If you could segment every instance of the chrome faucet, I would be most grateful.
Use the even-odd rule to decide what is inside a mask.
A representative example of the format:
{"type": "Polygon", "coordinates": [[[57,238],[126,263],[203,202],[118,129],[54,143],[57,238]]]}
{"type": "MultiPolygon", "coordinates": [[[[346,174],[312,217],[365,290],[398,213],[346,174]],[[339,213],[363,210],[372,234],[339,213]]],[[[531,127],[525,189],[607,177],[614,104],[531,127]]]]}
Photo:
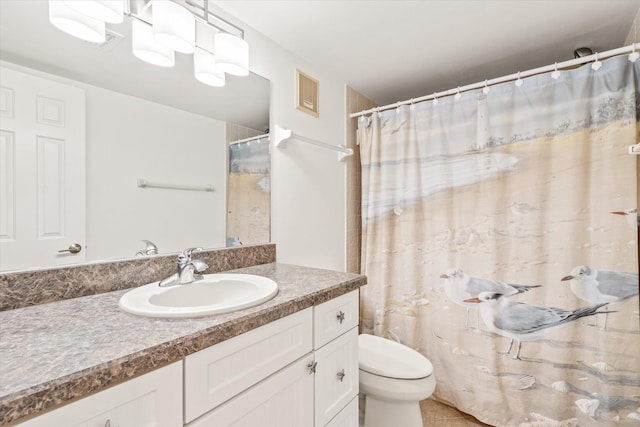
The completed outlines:
{"type": "Polygon", "coordinates": [[[164,287],[182,284],[188,284],[203,278],[202,272],[208,268],[208,265],[204,262],[200,260],[191,258],[192,252],[202,250],[202,248],[188,248],[181,253],[178,257],[177,266],[177,272],[159,282],[159,286],[164,287]]]}
{"type": "Polygon", "coordinates": [[[142,240],[142,242],[146,245],[145,249],[142,250],[137,252],[136,255],[137,256],[157,255],[158,253],[158,247],[152,242],[148,240],[142,240]]]}

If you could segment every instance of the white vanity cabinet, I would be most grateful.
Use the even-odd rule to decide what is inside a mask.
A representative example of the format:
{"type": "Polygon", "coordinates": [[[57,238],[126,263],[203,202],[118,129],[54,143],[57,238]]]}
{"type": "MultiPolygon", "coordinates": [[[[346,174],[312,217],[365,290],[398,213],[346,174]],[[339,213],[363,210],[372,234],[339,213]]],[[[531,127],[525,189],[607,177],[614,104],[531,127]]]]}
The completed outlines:
{"type": "Polygon", "coordinates": [[[179,427],[183,425],[182,420],[183,409],[182,404],[182,362],[176,362],[169,365],[100,392],[17,425],[21,427],[151,427],[157,426],[168,427],[179,427]]]}
{"type": "Polygon", "coordinates": [[[189,356],[185,360],[185,421],[189,427],[358,427],[357,401],[358,385],[357,327],[358,323],[358,290],[319,305],[288,316],[189,356]]]}

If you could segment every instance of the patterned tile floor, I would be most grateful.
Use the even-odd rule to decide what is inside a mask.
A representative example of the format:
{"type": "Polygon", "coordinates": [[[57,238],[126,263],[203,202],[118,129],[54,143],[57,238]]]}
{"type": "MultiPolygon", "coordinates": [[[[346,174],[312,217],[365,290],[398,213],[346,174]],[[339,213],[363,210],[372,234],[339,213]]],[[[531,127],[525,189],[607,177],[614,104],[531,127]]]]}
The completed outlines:
{"type": "Polygon", "coordinates": [[[488,425],[479,421],[470,415],[461,412],[456,409],[431,399],[428,399],[421,402],[420,403],[423,421],[425,427],[479,427],[489,427],[488,425]]]}

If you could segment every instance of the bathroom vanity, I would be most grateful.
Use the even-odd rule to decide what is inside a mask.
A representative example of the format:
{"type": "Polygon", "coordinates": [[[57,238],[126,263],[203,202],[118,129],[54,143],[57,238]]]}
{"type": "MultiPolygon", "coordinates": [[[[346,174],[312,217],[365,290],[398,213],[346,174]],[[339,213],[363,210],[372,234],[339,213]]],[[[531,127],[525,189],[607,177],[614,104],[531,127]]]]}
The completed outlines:
{"type": "Polygon", "coordinates": [[[278,282],[279,291],[275,298],[261,305],[231,313],[190,319],[164,319],[146,318],[125,313],[117,308],[117,301],[126,291],[116,291],[2,312],[3,353],[11,360],[2,362],[3,375],[0,402],[1,425],[19,425],[25,427],[52,426],[193,426],[356,427],[358,420],[357,396],[358,390],[357,338],[359,287],[366,283],[365,276],[296,266],[272,263],[239,269],[232,272],[261,275],[278,282]]]}

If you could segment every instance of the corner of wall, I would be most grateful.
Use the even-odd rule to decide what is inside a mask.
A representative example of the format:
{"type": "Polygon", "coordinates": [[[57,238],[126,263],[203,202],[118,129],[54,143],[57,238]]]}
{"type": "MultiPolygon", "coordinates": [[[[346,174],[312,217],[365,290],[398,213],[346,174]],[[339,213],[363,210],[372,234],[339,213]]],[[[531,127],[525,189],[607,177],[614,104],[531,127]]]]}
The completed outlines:
{"type": "Polygon", "coordinates": [[[624,44],[626,46],[631,44],[640,42],[640,35],[637,27],[640,22],[640,7],[636,14],[628,34],[624,44]]]}
{"type": "Polygon", "coordinates": [[[376,103],[347,85],[345,89],[346,123],[345,129],[346,135],[346,146],[354,150],[354,155],[347,161],[345,202],[346,208],[346,239],[345,243],[346,261],[346,271],[350,273],[360,273],[360,257],[362,229],[361,216],[361,179],[360,152],[357,143],[357,118],[349,118],[350,114],[378,106],[376,103]]]}

